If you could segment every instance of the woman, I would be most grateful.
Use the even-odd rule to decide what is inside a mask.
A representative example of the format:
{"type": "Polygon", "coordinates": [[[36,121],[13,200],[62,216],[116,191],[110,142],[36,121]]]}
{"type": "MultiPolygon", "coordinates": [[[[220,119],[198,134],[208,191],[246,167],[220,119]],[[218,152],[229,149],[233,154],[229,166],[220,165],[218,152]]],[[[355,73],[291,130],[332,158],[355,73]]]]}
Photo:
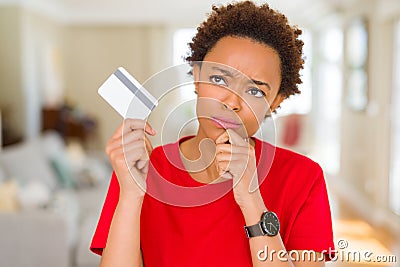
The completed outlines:
{"type": "Polygon", "coordinates": [[[109,190],[91,247],[92,251],[102,255],[101,266],[218,266],[324,266],[324,259],[329,259],[333,243],[330,209],[322,171],[318,164],[303,156],[271,145],[253,137],[263,119],[271,114],[284,99],[299,92],[297,86],[301,81],[299,72],[303,65],[302,52],[303,42],[298,38],[302,31],[289,25],[285,16],[271,9],[267,5],[257,6],[250,1],[213,8],[213,12],[201,26],[190,44],[191,53],[186,59],[192,64],[197,98],[198,131],[196,135],[182,138],[178,142],[153,149],[147,135],[157,134],[147,122],[133,119],[126,120],[110,139],[106,149],[114,170],[109,190]]]}

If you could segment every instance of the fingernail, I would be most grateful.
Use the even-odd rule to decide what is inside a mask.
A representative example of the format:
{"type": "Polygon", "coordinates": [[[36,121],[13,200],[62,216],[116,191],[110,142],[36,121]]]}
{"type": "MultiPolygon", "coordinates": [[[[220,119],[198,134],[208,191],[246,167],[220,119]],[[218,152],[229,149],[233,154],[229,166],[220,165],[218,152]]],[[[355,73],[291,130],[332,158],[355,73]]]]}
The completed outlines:
{"type": "Polygon", "coordinates": [[[146,165],[146,161],[144,160],[139,160],[137,163],[137,167],[139,170],[144,169],[142,168],[146,165]]]}

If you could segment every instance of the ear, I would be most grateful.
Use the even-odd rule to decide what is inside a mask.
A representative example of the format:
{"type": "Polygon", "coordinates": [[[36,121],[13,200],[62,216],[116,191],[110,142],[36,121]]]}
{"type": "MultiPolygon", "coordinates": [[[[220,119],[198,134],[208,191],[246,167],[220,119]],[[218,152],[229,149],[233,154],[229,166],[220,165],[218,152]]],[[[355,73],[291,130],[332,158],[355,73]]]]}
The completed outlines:
{"type": "Polygon", "coordinates": [[[283,95],[278,93],[276,97],[274,99],[270,105],[270,112],[269,110],[268,114],[269,116],[271,112],[272,113],[275,109],[279,107],[279,105],[287,98],[283,95]]]}
{"type": "Polygon", "coordinates": [[[192,70],[194,81],[196,95],[198,92],[198,86],[200,78],[200,65],[196,63],[193,66],[193,70],[192,70]]]}

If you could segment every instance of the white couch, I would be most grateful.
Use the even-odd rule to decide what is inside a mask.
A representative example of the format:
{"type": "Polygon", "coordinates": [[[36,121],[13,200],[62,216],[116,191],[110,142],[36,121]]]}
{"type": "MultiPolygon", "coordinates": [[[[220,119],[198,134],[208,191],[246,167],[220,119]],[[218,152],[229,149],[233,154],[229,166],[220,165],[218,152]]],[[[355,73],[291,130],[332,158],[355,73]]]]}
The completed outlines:
{"type": "Polygon", "coordinates": [[[0,200],[0,265],[10,267],[38,266],[43,267],[90,267],[98,266],[99,258],[88,250],[106,192],[111,170],[104,153],[99,153],[95,156],[89,156],[76,146],[66,146],[60,136],[53,131],[35,139],[4,148],[0,153],[0,189],[3,185],[3,196],[0,200]]]}

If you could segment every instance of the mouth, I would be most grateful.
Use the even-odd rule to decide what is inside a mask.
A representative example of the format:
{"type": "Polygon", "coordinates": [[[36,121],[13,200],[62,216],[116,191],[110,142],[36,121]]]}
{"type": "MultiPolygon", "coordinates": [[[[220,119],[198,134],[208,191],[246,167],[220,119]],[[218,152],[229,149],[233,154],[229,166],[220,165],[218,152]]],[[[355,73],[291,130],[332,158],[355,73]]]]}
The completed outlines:
{"type": "Polygon", "coordinates": [[[212,122],[219,128],[230,129],[239,129],[242,125],[242,123],[238,123],[238,122],[232,119],[221,117],[211,117],[212,122]]]}

